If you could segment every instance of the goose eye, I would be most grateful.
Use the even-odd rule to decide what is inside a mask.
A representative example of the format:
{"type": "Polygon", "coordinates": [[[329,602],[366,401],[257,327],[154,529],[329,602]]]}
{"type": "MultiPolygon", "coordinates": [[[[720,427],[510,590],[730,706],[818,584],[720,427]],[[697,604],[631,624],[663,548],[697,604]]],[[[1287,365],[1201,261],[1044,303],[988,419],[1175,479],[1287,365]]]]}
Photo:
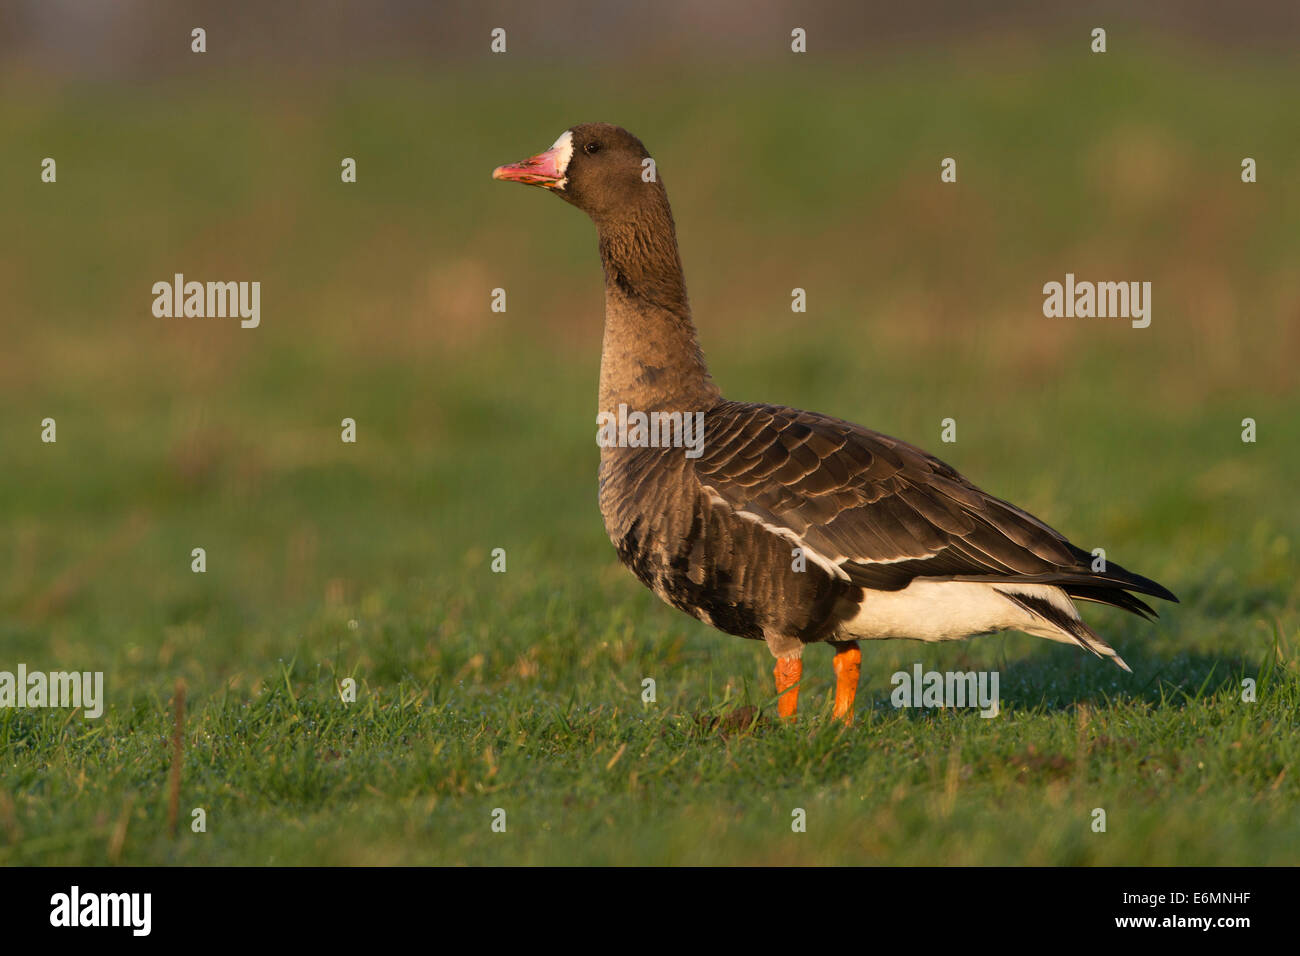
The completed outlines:
{"type": "Polygon", "coordinates": [[[587,154],[594,154],[600,151],[600,143],[592,141],[585,145],[584,150],[587,154]]]}

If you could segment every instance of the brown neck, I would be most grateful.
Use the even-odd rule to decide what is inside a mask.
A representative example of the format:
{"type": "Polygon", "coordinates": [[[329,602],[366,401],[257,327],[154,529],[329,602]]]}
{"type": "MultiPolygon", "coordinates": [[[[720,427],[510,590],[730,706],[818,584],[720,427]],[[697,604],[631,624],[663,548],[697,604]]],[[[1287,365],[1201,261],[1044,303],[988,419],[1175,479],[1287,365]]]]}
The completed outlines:
{"type": "Polygon", "coordinates": [[[722,398],[707,369],[691,318],[672,217],[665,195],[657,189],[654,200],[645,204],[635,219],[597,222],[601,258],[605,272],[606,310],[600,382],[599,410],[615,412],[621,402],[631,410],[706,411],[722,398]]]}

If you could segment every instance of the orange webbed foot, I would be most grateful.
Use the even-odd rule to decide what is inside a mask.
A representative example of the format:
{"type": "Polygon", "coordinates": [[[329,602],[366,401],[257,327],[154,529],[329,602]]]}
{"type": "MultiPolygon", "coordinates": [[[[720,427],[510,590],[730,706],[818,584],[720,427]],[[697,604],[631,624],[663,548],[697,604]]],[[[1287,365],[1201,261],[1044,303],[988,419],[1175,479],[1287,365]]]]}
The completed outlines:
{"type": "Polygon", "coordinates": [[[798,685],[802,675],[802,658],[783,658],[777,660],[774,670],[778,700],[778,710],[781,717],[787,719],[793,719],[796,715],[798,703],[798,685]]]}
{"type": "Polygon", "coordinates": [[[843,719],[846,725],[852,725],[854,717],[854,703],[860,676],[861,654],[857,642],[852,642],[848,644],[836,645],[837,649],[833,662],[833,668],[837,677],[835,697],[834,718],[843,719]]]}

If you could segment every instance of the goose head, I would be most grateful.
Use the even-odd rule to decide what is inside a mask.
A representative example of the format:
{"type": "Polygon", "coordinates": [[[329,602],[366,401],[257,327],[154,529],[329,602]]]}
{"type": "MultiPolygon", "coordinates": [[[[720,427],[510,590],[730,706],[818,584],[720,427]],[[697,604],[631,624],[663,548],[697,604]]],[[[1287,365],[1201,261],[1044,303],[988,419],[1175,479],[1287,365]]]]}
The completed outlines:
{"type": "Polygon", "coordinates": [[[494,179],[542,187],[581,209],[598,222],[630,214],[649,198],[647,194],[663,193],[657,176],[647,176],[649,153],[639,139],[620,127],[602,123],[585,123],[564,131],[550,148],[521,162],[499,166],[493,172],[494,179]]]}

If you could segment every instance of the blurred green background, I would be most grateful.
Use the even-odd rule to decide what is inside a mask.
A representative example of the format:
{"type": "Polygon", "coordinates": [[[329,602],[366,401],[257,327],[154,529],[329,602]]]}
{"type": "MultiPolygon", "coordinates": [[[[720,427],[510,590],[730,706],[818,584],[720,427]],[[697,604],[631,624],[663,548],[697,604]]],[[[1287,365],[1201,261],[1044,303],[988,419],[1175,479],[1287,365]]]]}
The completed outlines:
{"type": "MultiPolygon", "coordinates": [[[[1109,53],[1088,53],[1088,21],[835,22],[835,4],[819,10],[804,57],[791,53],[781,4],[733,31],[725,18],[694,22],[689,36],[575,14],[570,33],[456,6],[455,31],[405,5],[411,31],[358,32],[360,53],[282,18],[262,31],[213,5],[127,5],[148,29],[60,30],[20,3],[25,40],[0,44],[0,668],[105,670],[110,710],[100,722],[63,711],[0,711],[0,862],[1291,862],[1297,823],[1295,477],[1300,468],[1295,359],[1300,355],[1300,67],[1275,47],[1288,33],[1265,19],[1258,37],[1109,19],[1109,53]],[[931,449],[992,492],[1169,587],[1184,600],[1156,625],[1091,611],[1088,618],[1135,668],[1132,677],[1073,651],[1018,634],[941,647],[900,642],[865,647],[860,722],[850,732],[817,717],[830,660],[812,654],[801,727],[713,733],[696,712],[769,705],[770,656],[663,607],[617,564],[594,501],[601,278],[591,223],[560,201],[490,179],[491,168],[543,149],[565,128],[588,119],[615,122],[638,134],[652,150],[673,202],[695,316],[716,379],[730,397],[812,407],[931,449]],[[895,713],[888,674],[922,660],[930,668],[1000,667],[1005,716],[895,713]],[[231,319],[155,319],[152,284],[182,271],[189,279],[261,281],[261,327],[246,331],[231,319]],[[1042,284],[1079,279],[1151,281],[1154,321],[1144,331],[1121,320],[1043,318],[1042,284]],[[168,704],[177,677],[189,685],[184,809],[211,814],[209,834],[165,835],[168,704]],[[1109,840],[1088,832],[1087,809],[1123,806],[1109,840]],[[819,824],[792,842],[786,806],[817,807],[819,824]],[[488,811],[503,805],[517,822],[507,838],[488,832],[488,811]],[[510,54],[488,53],[488,23],[510,28],[510,54]],[[1253,710],[1240,704],[1239,678],[1266,680],[1253,710]],[[190,24],[207,23],[209,53],[188,53],[190,24]],[[343,707],[336,681],[352,676],[358,703],[343,707]],[[340,183],[340,160],[355,157],[359,182],[340,183]],[[57,184],[40,182],[40,159],[57,159],[57,184]],[[939,182],[943,157],[957,160],[958,184],[939,182]],[[790,289],[807,290],[807,314],[791,314],[790,289]],[[190,572],[190,549],[207,549],[207,573],[190,572]],[[57,419],[58,443],[40,442],[40,421],[57,419]],[[954,417],[958,442],[939,442],[940,420],[954,417]],[[505,548],[508,572],[489,572],[490,551],[505,548]],[[653,707],[640,700],[642,677],[659,683],[653,707]],[[358,422],[356,445],[342,444],[338,423],[358,422]],[[1259,182],[1243,184],[1240,164],[1257,160],[1259,182]],[[507,290],[508,311],[490,312],[494,288],[507,290]],[[1258,422],[1255,444],[1241,441],[1243,418],[1258,422]]],[[[354,7],[325,10],[339,22],[368,22],[354,7]]]]}

